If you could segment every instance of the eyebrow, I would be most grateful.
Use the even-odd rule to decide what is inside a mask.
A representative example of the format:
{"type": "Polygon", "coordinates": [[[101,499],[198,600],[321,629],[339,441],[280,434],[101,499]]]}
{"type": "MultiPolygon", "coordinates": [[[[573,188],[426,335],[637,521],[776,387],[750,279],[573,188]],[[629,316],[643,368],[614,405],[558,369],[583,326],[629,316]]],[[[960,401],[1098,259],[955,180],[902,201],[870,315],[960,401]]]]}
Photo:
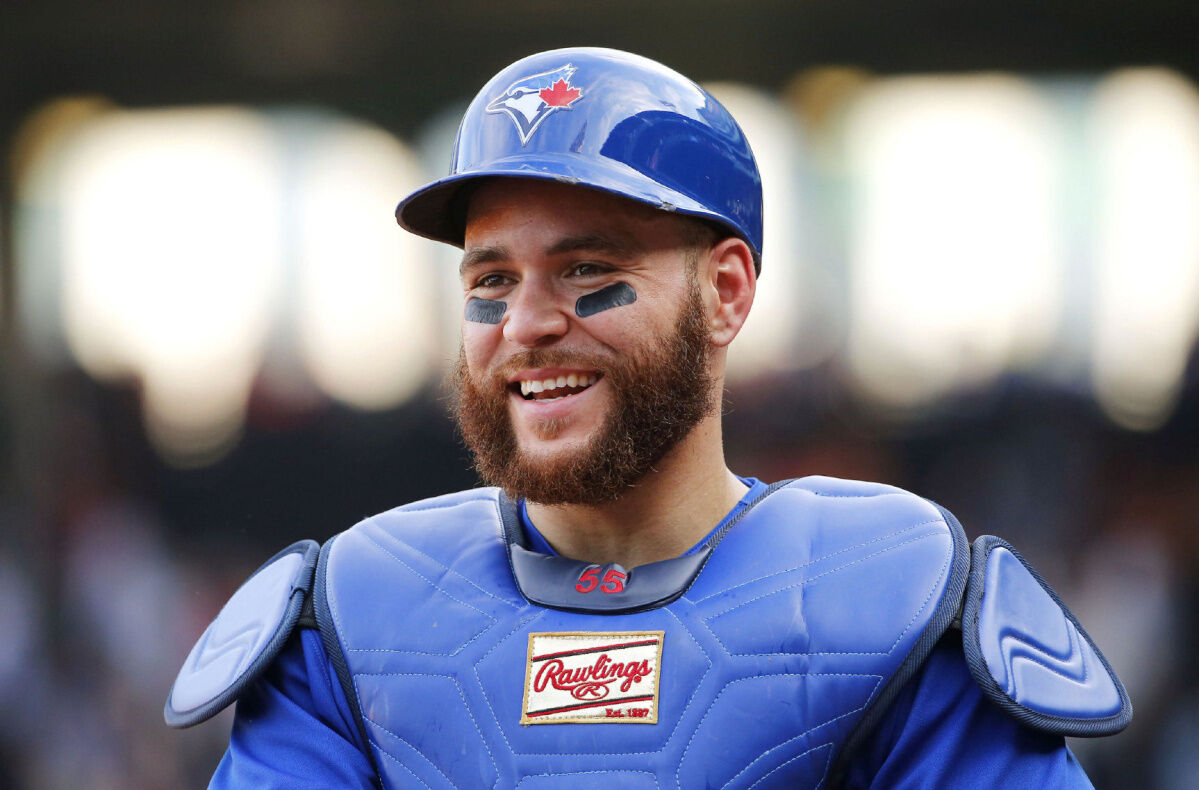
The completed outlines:
{"type": "Polygon", "coordinates": [[[502,246],[486,246],[471,249],[465,253],[459,267],[460,276],[472,267],[480,265],[507,261],[511,257],[507,248],[502,246]]]}

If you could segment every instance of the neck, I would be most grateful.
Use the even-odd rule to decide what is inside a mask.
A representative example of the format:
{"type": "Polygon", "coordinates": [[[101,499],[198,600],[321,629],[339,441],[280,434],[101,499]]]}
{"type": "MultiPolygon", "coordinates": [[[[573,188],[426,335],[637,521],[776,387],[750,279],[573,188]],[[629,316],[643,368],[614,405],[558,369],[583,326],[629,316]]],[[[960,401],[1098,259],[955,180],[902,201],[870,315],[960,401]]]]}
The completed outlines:
{"type": "Polygon", "coordinates": [[[702,421],[648,473],[616,501],[595,506],[526,504],[530,517],[542,534],[562,556],[598,564],[617,563],[626,568],[680,556],[711,531],[748,490],[724,463],[719,412],[702,421]]]}

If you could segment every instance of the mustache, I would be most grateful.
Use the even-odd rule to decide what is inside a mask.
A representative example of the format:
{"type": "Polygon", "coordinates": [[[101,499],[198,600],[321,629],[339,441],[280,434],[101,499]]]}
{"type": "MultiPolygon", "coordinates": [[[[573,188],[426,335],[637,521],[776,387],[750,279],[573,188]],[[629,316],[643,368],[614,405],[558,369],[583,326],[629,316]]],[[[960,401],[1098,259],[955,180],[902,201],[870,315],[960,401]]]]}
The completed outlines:
{"type": "Polygon", "coordinates": [[[496,381],[505,382],[514,374],[521,370],[536,368],[556,367],[594,370],[601,373],[613,367],[611,356],[560,349],[530,349],[518,352],[498,366],[489,377],[496,381]]]}

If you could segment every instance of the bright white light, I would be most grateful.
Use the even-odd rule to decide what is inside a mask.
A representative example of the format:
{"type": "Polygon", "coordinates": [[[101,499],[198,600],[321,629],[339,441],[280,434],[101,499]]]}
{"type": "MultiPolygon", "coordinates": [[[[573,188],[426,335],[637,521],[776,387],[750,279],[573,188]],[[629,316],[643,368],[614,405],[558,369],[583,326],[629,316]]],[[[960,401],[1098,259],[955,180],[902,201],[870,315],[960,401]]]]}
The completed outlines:
{"type": "Polygon", "coordinates": [[[746,86],[718,82],[704,86],[732,113],[745,133],[755,155],[762,178],[765,215],[763,274],[749,319],[733,344],[728,359],[728,376],[731,381],[753,377],[768,371],[794,370],[815,365],[831,352],[831,334],[812,324],[812,306],[825,294],[817,293],[802,253],[802,204],[799,192],[801,159],[801,145],[795,119],[773,98],[746,86]]]}
{"type": "Polygon", "coordinates": [[[849,365],[856,380],[868,395],[889,407],[915,408],[961,385],[981,385],[1009,366],[1030,363],[1047,349],[1058,319],[1060,257],[1054,158],[1057,132],[1046,101],[1030,86],[1014,77],[992,76],[889,79],[866,88],[847,118],[847,154],[854,180],[850,258],[849,365]]]}
{"type": "MultiPolygon", "coordinates": [[[[464,303],[464,297],[458,271],[463,252],[450,245],[412,236],[412,241],[421,256],[430,261],[436,298],[435,317],[439,342],[434,354],[443,369],[448,369],[457,357],[459,347],[464,303]]],[[[415,141],[419,157],[424,167],[423,183],[445,176],[448,172],[459,125],[468,105],[464,102],[446,105],[428,121],[415,141]]]]}
{"type": "Polygon", "coordinates": [[[1093,327],[1093,376],[1097,395],[1107,414],[1123,426],[1144,429],[1158,427],[1169,415],[1177,399],[1186,361],[1199,327],[1199,95],[1192,84],[1171,71],[1146,69],[1120,72],[1105,80],[1096,92],[1091,120],[1099,175],[1098,266],[1093,327]]]}
{"type": "Polygon", "coordinates": [[[304,157],[298,194],[301,203],[297,231],[300,242],[299,334],[304,362],[320,387],[335,398],[360,408],[379,409],[396,406],[426,380],[437,339],[435,312],[439,307],[426,247],[396,225],[392,211],[399,198],[420,184],[422,175],[414,155],[394,137],[376,128],[341,121],[324,130],[304,157]]]}
{"type": "Polygon", "coordinates": [[[63,317],[69,347],[86,370],[100,377],[136,374],[143,380],[147,427],[165,455],[185,464],[226,448],[237,435],[252,379],[263,350],[281,268],[279,175],[271,132],[256,114],[232,109],[117,112],[91,123],[68,148],[63,169],[64,294],[63,317]]]}
{"type": "Polygon", "coordinates": [[[59,366],[69,363],[70,355],[66,345],[61,317],[63,240],[62,211],[64,158],[79,131],[113,110],[112,105],[99,97],[62,97],[45,104],[22,122],[13,144],[15,206],[13,212],[14,254],[17,271],[16,284],[17,318],[20,322],[23,345],[40,361],[59,366]]]}
{"type": "Polygon", "coordinates": [[[415,158],[401,143],[377,128],[316,113],[263,114],[254,110],[212,109],[93,113],[42,147],[21,187],[22,267],[51,267],[61,258],[62,277],[22,278],[39,284],[25,295],[33,303],[54,305],[46,286],[60,286],[65,345],[88,372],[102,378],[135,378],[141,382],[148,433],[166,458],[178,464],[198,464],[218,458],[239,437],[250,391],[272,340],[275,359],[290,371],[291,350],[298,346],[308,369],[324,392],[361,408],[395,406],[426,379],[436,331],[427,257],[395,224],[392,209],[398,198],[422,180],[415,158]]]}

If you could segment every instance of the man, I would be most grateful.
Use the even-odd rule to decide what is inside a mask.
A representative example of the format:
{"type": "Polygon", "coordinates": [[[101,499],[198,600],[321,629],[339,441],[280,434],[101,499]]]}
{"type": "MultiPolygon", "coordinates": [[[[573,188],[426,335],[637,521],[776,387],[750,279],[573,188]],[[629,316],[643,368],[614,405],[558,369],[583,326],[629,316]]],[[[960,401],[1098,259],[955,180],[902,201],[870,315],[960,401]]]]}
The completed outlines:
{"type": "Polygon", "coordinates": [[[190,655],[166,705],[168,722],[188,727],[239,699],[231,743],[213,787],[1021,787],[1089,787],[1061,736],[1118,732],[1132,716],[1127,695],[1079,625],[1009,545],[988,536],[969,547],[955,518],[931,502],[888,486],[817,477],[769,485],[733,474],[723,462],[720,409],[726,351],[750,312],[761,262],[761,192],[757,168],[739,127],[715,100],[684,77],[643,58],[609,50],[573,49],[535,54],[503,70],[481,91],[462,120],[451,175],[405,198],[396,214],[406,229],[462,247],[463,341],[454,380],[458,424],[489,487],[418,502],[366,520],[323,546],[301,541],[273,558],[239,590],[190,655]]]}

